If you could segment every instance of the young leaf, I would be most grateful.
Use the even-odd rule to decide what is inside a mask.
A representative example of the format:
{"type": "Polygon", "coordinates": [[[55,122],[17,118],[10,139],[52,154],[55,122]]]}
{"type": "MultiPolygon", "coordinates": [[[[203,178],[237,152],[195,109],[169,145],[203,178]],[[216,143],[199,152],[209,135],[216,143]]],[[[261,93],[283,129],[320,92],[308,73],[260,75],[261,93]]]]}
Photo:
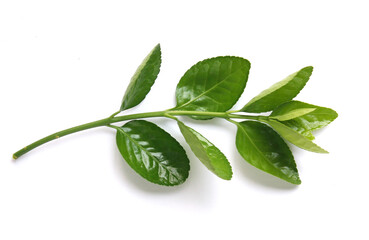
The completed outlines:
{"type": "Polygon", "coordinates": [[[229,181],[232,177],[232,169],[229,162],[222,152],[215,146],[198,132],[182,123],[183,122],[178,121],[178,125],[186,141],[190,147],[193,152],[206,167],[216,175],[221,178],[229,181]]]}
{"type": "Polygon", "coordinates": [[[309,66],[302,69],[295,73],[290,75],[283,80],[273,85],[269,88],[263,91],[258,95],[249,101],[240,111],[247,112],[258,113],[263,112],[267,112],[272,110],[281,104],[291,100],[296,97],[305,85],[312,73],[313,67],[309,66]]]}
{"type": "Polygon", "coordinates": [[[187,179],[189,172],[189,161],[183,148],[172,136],[153,123],[142,120],[133,120],[118,129],[116,137],[117,146],[122,156],[133,169],[144,178],[151,182],[162,185],[170,186],[182,184],[187,179]]]}
{"type": "Polygon", "coordinates": [[[314,137],[312,134],[312,131],[322,128],[326,126],[337,118],[338,114],[333,110],[329,108],[322,107],[298,101],[291,101],[281,105],[274,109],[270,116],[279,116],[297,109],[306,108],[315,108],[315,110],[309,113],[287,121],[283,121],[283,124],[303,135],[313,141],[314,137]]]}
{"type": "MultiPolygon", "coordinates": [[[[247,60],[239,57],[225,56],[208,59],[197,63],[188,70],[181,79],[176,88],[176,98],[177,104],[175,110],[199,111],[218,112],[223,112],[229,110],[237,101],[245,88],[248,77],[250,66],[250,62],[247,60]]],[[[192,117],[196,119],[209,119],[210,117],[192,117]]]]}
{"type": "Polygon", "coordinates": [[[161,53],[160,44],[158,44],[146,57],[136,71],[131,80],[127,88],[124,96],[122,102],[120,109],[122,111],[133,107],[139,104],[146,96],[150,90],[156,79],[160,70],[161,60],[161,53]]]}
{"type": "Polygon", "coordinates": [[[281,115],[271,116],[270,118],[280,121],[285,121],[289,120],[302,116],[311,112],[317,109],[315,108],[302,108],[298,109],[295,109],[285,113],[281,115]]]}
{"type": "Polygon", "coordinates": [[[237,124],[238,128],[236,139],[236,147],[243,158],[252,165],[268,173],[294,184],[299,184],[301,183],[293,156],[288,146],[276,132],[265,124],[253,121],[245,121],[237,124]]]}
{"type": "Polygon", "coordinates": [[[312,152],[321,153],[328,153],[328,152],[320,147],[304,136],[294,130],[279,122],[274,120],[266,120],[268,121],[264,121],[267,123],[285,139],[298,147],[312,152]]]}

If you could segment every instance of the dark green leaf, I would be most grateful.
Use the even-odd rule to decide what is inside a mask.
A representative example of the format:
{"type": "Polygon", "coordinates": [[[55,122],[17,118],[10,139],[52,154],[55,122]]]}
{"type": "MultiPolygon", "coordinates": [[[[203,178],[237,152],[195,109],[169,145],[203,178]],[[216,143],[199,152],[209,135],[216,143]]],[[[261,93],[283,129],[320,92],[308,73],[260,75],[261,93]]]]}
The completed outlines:
{"type": "Polygon", "coordinates": [[[287,126],[299,133],[312,140],[315,138],[312,134],[312,131],[322,128],[326,126],[330,123],[337,118],[338,114],[333,110],[329,108],[322,107],[297,101],[290,101],[279,106],[272,112],[270,116],[282,115],[286,113],[297,109],[306,108],[315,108],[315,110],[309,113],[299,117],[289,120],[282,122],[287,126]]]}
{"type": "Polygon", "coordinates": [[[288,77],[281,81],[273,85],[269,88],[263,91],[258,95],[252,99],[241,109],[241,111],[254,113],[265,112],[271,111],[281,104],[291,100],[296,97],[305,85],[312,73],[313,67],[309,66],[304,68],[297,72],[288,76],[288,77]]]}
{"type": "Polygon", "coordinates": [[[275,120],[266,120],[268,121],[264,121],[267,123],[285,139],[298,147],[312,152],[321,153],[328,153],[328,152],[320,147],[304,136],[292,129],[282,123],[279,122],[275,120]]]}
{"type": "MultiPolygon", "coordinates": [[[[249,61],[239,57],[226,56],[207,59],[196,64],[187,71],[181,79],[176,88],[176,98],[177,104],[175,110],[197,111],[222,112],[229,110],[237,101],[241,95],[246,85],[247,80],[250,67],[249,61]]],[[[198,119],[209,119],[209,117],[192,117],[198,119]]]]}
{"type": "Polygon", "coordinates": [[[245,121],[237,124],[238,128],[236,139],[236,145],[239,152],[244,159],[252,165],[268,173],[294,184],[299,184],[301,183],[293,156],[288,146],[283,140],[273,129],[262,123],[251,121],[245,121]]]}
{"type": "Polygon", "coordinates": [[[133,107],[139,104],[146,96],[150,90],[156,79],[160,70],[161,60],[161,51],[159,43],[147,56],[143,61],[136,71],[131,80],[127,88],[124,96],[122,102],[120,109],[122,111],[133,107]]]}
{"type": "Polygon", "coordinates": [[[205,166],[216,175],[221,178],[229,181],[232,177],[232,169],[229,162],[222,152],[215,146],[198,132],[182,123],[182,122],[178,121],[178,125],[186,141],[194,153],[205,166]]]}
{"type": "Polygon", "coordinates": [[[156,125],[150,122],[142,120],[134,120],[127,123],[117,130],[116,140],[118,148],[123,157],[127,162],[136,172],[149,181],[162,185],[172,186],[181,184],[187,179],[190,167],[189,166],[189,161],[183,148],[172,136],[156,125]]]}

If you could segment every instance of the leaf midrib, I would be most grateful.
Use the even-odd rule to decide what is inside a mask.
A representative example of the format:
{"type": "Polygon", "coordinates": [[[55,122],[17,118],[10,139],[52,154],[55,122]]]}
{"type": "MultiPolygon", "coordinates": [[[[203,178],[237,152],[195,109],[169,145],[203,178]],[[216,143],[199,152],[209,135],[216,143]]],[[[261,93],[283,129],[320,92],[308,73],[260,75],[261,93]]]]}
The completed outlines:
{"type": "Polygon", "coordinates": [[[211,91],[215,88],[221,84],[234,74],[242,70],[241,68],[231,73],[225,78],[207,90],[196,97],[185,103],[179,106],[175,107],[175,109],[178,109],[183,107],[195,101],[206,94],[211,91]]]}
{"type": "MultiPolygon", "coordinates": [[[[244,108],[245,108],[253,104],[258,101],[267,97],[268,97],[274,93],[287,85],[294,79],[297,74],[296,72],[294,76],[292,78],[287,81],[282,80],[282,81],[276,83],[269,88],[261,92],[261,93],[252,99],[251,99],[249,103],[246,104],[244,108]],[[277,83],[281,84],[278,88],[274,89],[275,90],[269,89],[276,85],[279,84],[277,83]]],[[[289,75],[287,78],[290,77],[289,75]]],[[[286,78],[285,80],[287,80],[286,78]]]]}
{"type": "Polygon", "coordinates": [[[243,132],[244,132],[247,138],[249,139],[253,146],[254,146],[264,159],[266,159],[266,160],[273,168],[282,173],[284,172],[282,172],[269,161],[269,159],[265,157],[265,156],[261,151],[255,144],[247,133],[244,129],[241,124],[238,124],[243,132]]]}
{"type": "Polygon", "coordinates": [[[178,177],[172,174],[170,170],[165,166],[167,165],[164,165],[154,156],[144,148],[135,140],[128,135],[123,129],[119,128],[117,129],[126,136],[136,145],[142,150],[152,157],[156,163],[157,162],[160,165],[167,170],[167,172],[179,181],[178,177]]]}

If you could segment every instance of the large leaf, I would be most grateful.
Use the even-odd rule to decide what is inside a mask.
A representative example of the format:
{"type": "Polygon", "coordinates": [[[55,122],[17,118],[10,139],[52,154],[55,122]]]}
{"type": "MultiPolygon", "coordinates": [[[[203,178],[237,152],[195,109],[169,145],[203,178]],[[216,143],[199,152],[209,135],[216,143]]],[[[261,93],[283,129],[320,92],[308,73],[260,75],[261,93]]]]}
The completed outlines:
{"type": "Polygon", "coordinates": [[[150,90],[156,79],[160,70],[161,60],[161,53],[160,44],[158,44],[147,56],[143,61],[136,71],[131,80],[127,88],[124,96],[122,102],[120,109],[122,111],[133,107],[139,104],[146,96],[150,90]]]}
{"type": "Polygon", "coordinates": [[[198,132],[182,123],[183,122],[178,121],[178,125],[186,141],[190,147],[193,152],[206,167],[216,175],[221,178],[229,181],[232,177],[232,169],[229,162],[222,152],[215,146],[198,132]]]}
{"type": "Polygon", "coordinates": [[[189,161],[184,150],[176,140],[169,134],[156,125],[150,122],[142,120],[133,120],[118,129],[116,137],[117,146],[122,156],[127,162],[136,172],[149,181],[155,183],[169,186],[181,184],[187,179],[189,172],[189,161]]]}
{"type": "Polygon", "coordinates": [[[328,152],[320,147],[304,136],[292,129],[282,123],[279,122],[275,120],[266,120],[268,121],[264,121],[267,123],[285,139],[298,147],[312,152],[321,153],[328,153],[328,152]]]}
{"type": "MultiPolygon", "coordinates": [[[[208,59],[197,63],[188,70],[181,79],[176,88],[176,98],[177,104],[175,110],[199,111],[222,112],[229,110],[237,101],[241,95],[246,85],[250,68],[250,64],[248,60],[239,57],[225,56],[208,59]]],[[[209,117],[192,117],[198,119],[209,119],[209,117]]]]}
{"type": "Polygon", "coordinates": [[[290,112],[294,110],[305,108],[315,108],[315,110],[311,112],[293,119],[285,121],[283,121],[283,124],[294,130],[299,133],[312,140],[315,138],[312,134],[312,131],[322,128],[326,126],[330,123],[337,118],[338,114],[333,110],[329,108],[322,107],[298,101],[290,101],[279,106],[271,113],[270,117],[284,115],[285,113],[290,112]]]}
{"type": "Polygon", "coordinates": [[[245,121],[237,124],[238,128],[236,139],[236,147],[243,158],[252,165],[268,173],[294,184],[299,184],[301,183],[293,156],[289,148],[282,138],[271,128],[262,123],[251,121],[245,121]]]}
{"type": "Polygon", "coordinates": [[[274,109],[281,104],[291,100],[296,97],[305,85],[312,73],[313,67],[309,66],[302,69],[295,73],[290,75],[283,80],[273,85],[269,88],[263,91],[258,95],[249,101],[240,111],[247,112],[257,113],[270,111],[274,109]]]}

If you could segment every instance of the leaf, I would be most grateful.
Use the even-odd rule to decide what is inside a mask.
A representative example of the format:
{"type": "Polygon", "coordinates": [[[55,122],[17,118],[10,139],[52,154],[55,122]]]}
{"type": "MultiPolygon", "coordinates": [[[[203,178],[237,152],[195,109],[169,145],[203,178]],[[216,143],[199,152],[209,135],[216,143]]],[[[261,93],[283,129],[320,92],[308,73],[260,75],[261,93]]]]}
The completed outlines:
{"type": "Polygon", "coordinates": [[[158,44],[146,57],[141,64],[137,69],[130,82],[128,86],[124,95],[120,109],[122,111],[133,107],[139,104],[146,96],[150,90],[156,79],[160,70],[161,60],[161,53],[160,44],[158,44]]]}
{"type": "Polygon", "coordinates": [[[328,153],[328,152],[320,147],[304,136],[294,130],[279,122],[274,120],[266,120],[265,122],[269,124],[275,130],[285,139],[298,147],[312,152],[321,153],[328,153]]]}
{"type": "Polygon", "coordinates": [[[271,118],[280,121],[284,121],[289,120],[302,116],[311,112],[317,109],[315,108],[301,108],[299,109],[295,109],[285,113],[281,115],[273,116],[269,117],[271,118]]]}
{"type": "Polygon", "coordinates": [[[190,147],[193,152],[206,167],[216,175],[221,178],[229,181],[232,177],[232,169],[229,162],[222,152],[215,146],[198,132],[182,123],[183,122],[178,121],[178,125],[186,141],[190,147]]]}
{"type": "Polygon", "coordinates": [[[189,161],[185,152],[181,145],[168,133],[153,123],[142,120],[133,120],[118,129],[116,137],[117,146],[122,156],[133,169],[141,176],[149,181],[157,184],[169,186],[178,185],[182,183],[187,179],[189,172],[189,161]]]}
{"type": "MultiPolygon", "coordinates": [[[[207,112],[224,112],[230,109],[237,101],[245,88],[248,77],[250,66],[250,62],[247,60],[239,57],[226,56],[222,57],[211,58],[197,63],[188,70],[181,79],[176,88],[176,98],[177,104],[174,110],[198,111],[207,112]]],[[[199,119],[208,119],[212,117],[198,117],[192,116],[192,118],[199,119]]]]}
{"type": "Polygon", "coordinates": [[[296,97],[305,85],[312,73],[314,67],[308,66],[289,76],[283,80],[273,85],[269,88],[263,91],[258,95],[249,101],[240,111],[254,113],[267,112],[272,110],[281,104],[291,100],[296,97]]]}
{"type": "Polygon", "coordinates": [[[303,135],[313,141],[314,137],[312,134],[312,131],[322,128],[326,126],[337,118],[338,114],[333,110],[329,108],[322,107],[298,101],[290,101],[279,106],[272,112],[270,116],[282,115],[286,113],[297,109],[306,108],[315,108],[315,110],[309,113],[299,117],[289,120],[283,122],[283,124],[303,135]]]}
{"type": "Polygon", "coordinates": [[[293,156],[288,146],[283,140],[273,129],[262,123],[251,121],[245,121],[237,124],[238,128],[236,139],[236,147],[243,158],[252,165],[272,175],[294,184],[299,184],[301,183],[293,156]]]}

